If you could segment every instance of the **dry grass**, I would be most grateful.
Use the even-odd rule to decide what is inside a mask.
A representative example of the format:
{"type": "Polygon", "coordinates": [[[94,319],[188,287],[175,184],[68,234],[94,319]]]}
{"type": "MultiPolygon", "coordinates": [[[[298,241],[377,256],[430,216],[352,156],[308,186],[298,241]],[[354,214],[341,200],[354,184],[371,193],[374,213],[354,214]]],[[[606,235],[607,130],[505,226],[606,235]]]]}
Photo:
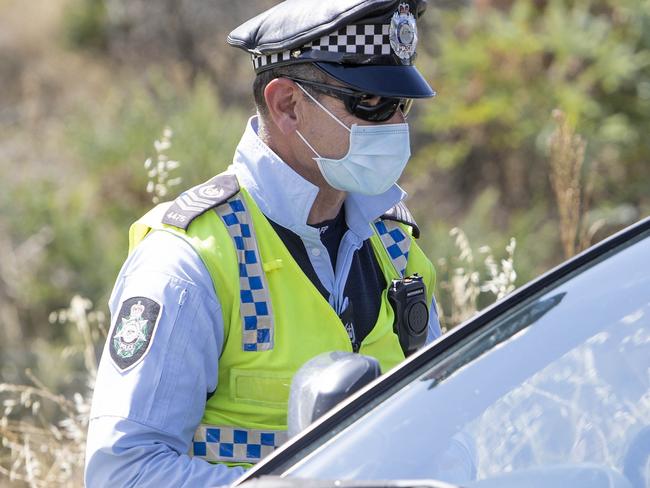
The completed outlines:
{"type": "Polygon", "coordinates": [[[95,352],[95,345],[105,337],[105,318],[103,313],[94,311],[90,301],[79,296],[74,296],[67,309],[52,313],[51,321],[56,324],[70,324],[75,326],[80,342],[63,351],[63,358],[76,354],[82,355],[88,374],[86,391],[74,393],[71,398],[55,393],[27,370],[31,385],[19,385],[0,383],[0,394],[3,410],[0,420],[0,435],[2,439],[2,452],[0,456],[0,473],[15,486],[20,485],[32,487],[69,486],[81,486],[83,482],[84,452],[92,392],[97,370],[95,352]]]}
{"type": "MultiPolygon", "coordinates": [[[[2,439],[2,450],[0,454],[0,475],[10,482],[11,486],[48,487],[53,486],[74,487],[83,485],[83,477],[86,437],[93,389],[97,373],[96,346],[104,341],[107,335],[106,319],[103,313],[94,309],[91,301],[78,295],[73,297],[68,308],[50,314],[50,322],[56,326],[73,326],[78,342],[63,349],[60,360],[64,361],[75,355],[81,356],[87,373],[87,384],[84,391],[75,393],[71,399],[52,391],[29,371],[25,372],[32,384],[24,385],[0,383],[0,400],[3,410],[0,420],[0,435],[2,439]]],[[[180,184],[181,178],[170,178],[170,173],[180,167],[179,162],[168,159],[166,153],[171,147],[172,129],[165,128],[160,139],[155,141],[156,160],[147,159],[144,166],[148,173],[147,193],[152,194],[152,201],[156,203],[169,194],[170,187],[180,184]]]]}
{"type": "Polygon", "coordinates": [[[565,258],[569,258],[589,246],[596,232],[604,225],[604,221],[596,221],[591,226],[587,225],[586,218],[593,189],[593,165],[587,169],[584,164],[586,144],[584,140],[570,125],[565,114],[557,108],[552,114],[556,127],[549,139],[548,143],[550,155],[550,179],[558,209],[560,224],[560,237],[565,258]]]}
{"type": "Polygon", "coordinates": [[[152,202],[157,205],[169,195],[171,187],[178,186],[182,181],[181,177],[170,178],[170,173],[180,167],[180,162],[169,159],[166,153],[172,146],[171,141],[173,133],[171,128],[165,127],[162,135],[160,139],[154,142],[154,148],[156,152],[156,159],[155,163],[151,158],[147,159],[144,164],[149,180],[146,189],[147,193],[152,194],[152,202]]]}
{"type": "Polygon", "coordinates": [[[470,318],[478,312],[478,301],[480,293],[490,293],[497,299],[501,299],[515,289],[515,283],[517,276],[514,266],[514,253],[516,246],[516,241],[512,237],[506,248],[506,258],[497,262],[488,246],[483,246],[478,250],[482,260],[481,268],[477,263],[474,252],[466,235],[460,228],[453,228],[449,234],[453,237],[459,254],[454,260],[454,267],[450,270],[450,263],[443,259],[438,262],[441,271],[449,276],[448,280],[440,283],[440,289],[449,295],[450,311],[440,313],[441,327],[446,331],[470,318]]]}

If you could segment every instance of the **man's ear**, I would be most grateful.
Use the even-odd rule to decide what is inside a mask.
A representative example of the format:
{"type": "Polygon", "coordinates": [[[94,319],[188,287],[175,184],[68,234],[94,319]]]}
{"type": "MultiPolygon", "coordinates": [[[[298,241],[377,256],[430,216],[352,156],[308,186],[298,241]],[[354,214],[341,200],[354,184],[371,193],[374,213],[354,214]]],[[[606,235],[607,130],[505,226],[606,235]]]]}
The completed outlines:
{"type": "Polygon", "coordinates": [[[298,118],[295,110],[297,101],[299,100],[298,88],[294,82],[286,78],[276,78],[269,82],[265,88],[264,95],[269,114],[274,123],[284,135],[292,134],[298,127],[298,118]]]}

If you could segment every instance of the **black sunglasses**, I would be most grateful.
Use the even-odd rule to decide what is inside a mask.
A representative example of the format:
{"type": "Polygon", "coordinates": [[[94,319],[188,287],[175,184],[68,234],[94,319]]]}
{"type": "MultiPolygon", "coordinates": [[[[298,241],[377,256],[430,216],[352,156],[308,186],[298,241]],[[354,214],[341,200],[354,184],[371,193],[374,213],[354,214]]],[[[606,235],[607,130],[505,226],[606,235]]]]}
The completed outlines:
{"type": "Polygon", "coordinates": [[[298,83],[310,86],[320,93],[334,97],[343,101],[348,112],[363,120],[374,122],[382,122],[390,119],[399,108],[405,116],[407,115],[412,105],[412,99],[404,98],[378,97],[374,95],[343,87],[335,86],[314,81],[285,76],[284,77],[298,83]]]}

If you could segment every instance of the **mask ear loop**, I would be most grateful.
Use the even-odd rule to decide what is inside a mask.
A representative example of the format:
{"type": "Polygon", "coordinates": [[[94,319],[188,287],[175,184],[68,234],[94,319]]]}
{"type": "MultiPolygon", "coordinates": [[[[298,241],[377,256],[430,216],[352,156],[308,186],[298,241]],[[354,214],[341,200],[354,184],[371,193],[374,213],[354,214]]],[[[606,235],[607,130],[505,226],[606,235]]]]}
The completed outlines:
{"type": "Polygon", "coordinates": [[[300,132],[300,131],[296,129],[296,132],[297,134],[300,138],[308,147],[315,155],[316,153],[317,158],[322,159],[322,157],[320,155],[306,139],[300,132]]]}
{"type": "Polygon", "coordinates": [[[295,82],[302,91],[315,103],[331,117],[349,132],[352,130],[349,128],[341,121],[334,115],[314,97],[303,87],[299,84],[301,83],[295,82]]]}

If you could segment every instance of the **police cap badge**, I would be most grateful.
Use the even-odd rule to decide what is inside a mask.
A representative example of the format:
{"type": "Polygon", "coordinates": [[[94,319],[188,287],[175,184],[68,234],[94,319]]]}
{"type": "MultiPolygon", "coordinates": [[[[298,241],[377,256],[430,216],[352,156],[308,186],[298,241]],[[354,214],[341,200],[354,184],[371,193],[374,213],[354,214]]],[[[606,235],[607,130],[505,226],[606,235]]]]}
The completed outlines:
{"type": "Polygon", "coordinates": [[[414,55],[417,42],[417,28],[414,16],[410,12],[410,7],[408,3],[400,3],[399,7],[392,17],[390,25],[389,36],[391,47],[397,56],[401,59],[409,60],[414,55]]]}

